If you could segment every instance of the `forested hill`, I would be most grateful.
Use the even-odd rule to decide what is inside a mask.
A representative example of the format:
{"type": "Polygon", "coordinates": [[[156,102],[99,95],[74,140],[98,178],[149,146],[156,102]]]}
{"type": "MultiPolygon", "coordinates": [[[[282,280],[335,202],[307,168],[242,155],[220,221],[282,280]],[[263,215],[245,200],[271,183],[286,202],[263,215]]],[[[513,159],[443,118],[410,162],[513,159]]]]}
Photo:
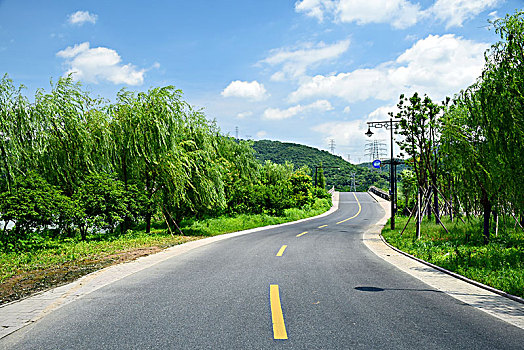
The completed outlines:
{"type": "Polygon", "coordinates": [[[256,158],[262,162],[269,160],[275,163],[283,164],[287,161],[294,164],[295,168],[304,166],[308,166],[311,172],[310,175],[314,178],[315,167],[323,165],[328,187],[334,186],[338,190],[349,190],[351,183],[351,174],[355,173],[357,191],[366,191],[372,185],[386,189],[388,188],[388,173],[378,170],[357,166],[349,163],[339,156],[334,155],[328,152],[304,145],[266,140],[255,141],[253,146],[256,158]],[[328,167],[337,167],[341,170],[331,168],[328,167]]]}

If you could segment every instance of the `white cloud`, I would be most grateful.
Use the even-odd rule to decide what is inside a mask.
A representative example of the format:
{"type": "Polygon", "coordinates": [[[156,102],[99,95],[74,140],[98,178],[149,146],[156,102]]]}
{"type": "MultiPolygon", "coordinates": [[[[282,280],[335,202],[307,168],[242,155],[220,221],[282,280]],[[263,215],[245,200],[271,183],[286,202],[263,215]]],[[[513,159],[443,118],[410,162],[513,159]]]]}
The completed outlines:
{"type": "Polygon", "coordinates": [[[330,12],[336,8],[336,4],[332,1],[328,0],[304,0],[295,2],[295,10],[298,12],[304,12],[307,16],[317,18],[321,22],[323,21],[325,12],[330,12]]]}
{"type": "Polygon", "coordinates": [[[328,143],[330,139],[336,140],[337,146],[344,147],[350,146],[354,147],[358,145],[358,149],[363,149],[363,145],[366,140],[364,133],[368,130],[365,122],[361,120],[356,120],[354,121],[336,121],[319,124],[311,128],[312,131],[322,134],[323,136],[324,143],[328,143]]]}
{"type": "Polygon", "coordinates": [[[269,108],[264,111],[263,115],[263,119],[274,120],[278,120],[287,119],[301,113],[307,113],[313,111],[326,111],[333,110],[333,108],[329,101],[325,100],[319,100],[305,106],[299,105],[293,106],[283,110],[276,108],[269,108]]]}
{"type": "Polygon", "coordinates": [[[350,106],[346,106],[343,111],[343,113],[348,114],[352,111],[351,110],[350,106]]]}
{"type": "Polygon", "coordinates": [[[303,0],[295,3],[295,10],[306,14],[307,16],[317,18],[321,23],[326,16],[333,17],[334,21],[347,23],[351,22],[355,22],[360,25],[371,23],[389,23],[396,28],[405,28],[415,24],[421,15],[420,6],[409,1],[405,0],[369,0],[365,1],[359,0],[340,0],[336,1],[330,0],[303,0]]]}
{"type": "Polygon", "coordinates": [[[224,97],[237,97],[244,98],[255,101],[259,101],[264,99],[268,97],[269,95],[264,87],[264,85],[255,81],[250,82],[237,80],[232,82],[220,93],[224,97]]]}
{"type": "Polygon", "coordinates": [[[458,37],[452,34],[442,35],[431,35],[418,41],[395,60],[383,63],[374,68],[366,69],[360,69],[350,72],[326,76],[318,75],[302,81],[297,90],[291,93],[289,100],[293,102],[297,102],[307,98],[321,98],[338,97],[349,102],[363,101],[367,99],[373,99],[386,101],[396,99],[402,93],[408,94],[417,91],[427,94],[434,99],[442,99],[447,95],[451,95],[472,84],[480,74],[484,63],[483,53],[489,47],[489,43],[480,43],[458,37]]]}
{"type": "Polygon", "coordinates": [[[237,118],[240,119],[245,119],[247,117],[251,116],[253,113],[250,111],[246,112],[242,112],[237,114],[237,118]]]}
{"type": "Polygon", "coordinates": [[[432,15],[442,22],[446,22],[446,29],[455,26],[460,27],[465,21],[473,18],[485,10],[492,8],[499,4],[502,0],[437,0],[434,5],[428,9],[428,15],[432,15]]]}
{"type": "Polygon", "coordinates": [[[94,24],[96,23],[98,17],[96,14],[92,14],[87,11],[78,11],[68,16],[68,21],[70,24],[81,25],[88,22],[94,24]]]}
{"type": "Polygon", "coordinates": [[[262,131],[257,132],[257,134],[256,135],[258,139],[262,139],[267,136],[267,132],[262,130],[262,131]]]}
{"type": "Polygon", "coordinates": [[[58,52],[57,56],[65,59],[65,63],[68,68],[66,74],[73,73],[74,80],[83,80],[89,82],[96,83],[100,80],[104,80],[116,84],[141,85],[144,79],[145,69],[137,69],[133,64],[121,64],[122,59],[115,50],[103,47],[90,48],[89,42],[85,42],[65,49],[58,52]]]}
{"type": "Polygon", "coordinates": [[[485,10],[493,8],[503,0],[438,0],[429,8],[422,10],[419,4],[408,0],[302,0],[295,3],[295,12],[301,12],[322,22],[326,16],[331,17],[334,21],[347,23],[354,22],[360,25],[375,23],[388,23],[395,28],[402,29],[412,26],[424,18],[434,18],[446,23],[446,27],[462,26],[463,22],[473,18],[485,10]]]}
{"type": "Polygon", "coordinates": [[[396,115],[399,111],[397,106],[395,105],[385,105],[387,106],[382,106],[376,109],[368,115],[367,120],[368,121],[386,120],[390,118],[389,113],[393,113],[393,115],[396,115]]]}
{"type": "Polygon", "coordinates": [[[368,0],[364,1],[358,0],[341,0],[338,4],[336,14],[339,21],[348,23],[355,22],[360,25],[371,23],[389,23],[395,28],[403,29],[416,24],[420,16],[420,5],[404,0],[368,0]]]}
{"type": "Polygon", "coordinates": [[[272,80],[278,81],[282,81],[287,78],[296,78],[305,74],[308,68],[337,58],[342,54],[348,50],[350,44],[350,40],[343,40],[329,46],[323,42],[317,44],[307,43],[303,44],[296,48],[278,49],[272,50],[267,58],[260,62],[274,66],[282,66],[282,70],[272,75],[272,80]]]}

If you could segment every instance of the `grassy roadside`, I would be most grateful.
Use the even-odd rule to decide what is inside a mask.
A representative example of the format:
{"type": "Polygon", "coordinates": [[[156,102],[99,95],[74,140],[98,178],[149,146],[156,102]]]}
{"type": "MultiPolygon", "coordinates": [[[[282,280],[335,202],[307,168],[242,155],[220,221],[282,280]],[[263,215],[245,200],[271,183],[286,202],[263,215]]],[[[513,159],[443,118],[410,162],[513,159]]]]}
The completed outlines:
{"type": "Polygon", "coordinates": [[[450,222],[448,218],[443,219],[444,224],[450,232],[448,235],[440,225],[424,220],[421,228],[422,236],[420,240],[415,240],[415,228],[413,223],[409,224],[408,228],[400,238],[400,233],[408,218],[403,217],[397,217],[397,228],[393,232],[387,224],[381,233],[387,242],[403,251],[419,258],[487,285],[520,297],[524,297],[524,233],[520,230],[509,226],[501,230],[497,236],[492,235],[489,245],[483,245],[481,222],[475,219],[465,223],[460,221],[450,222]]]}
{"type": "Polygon", "coordinates": [[[207,237],[258,227],[293,221],[318,215],[326,211],[329,207],[325,207],[306,210],[296,209],[286,209],[284,216],[276,217],[263,214],[257,215],[239,215],[232,217],[227,216],[200,220],[190,220],[181,222],[181,229],[184,235],[171,235],[161,223],[156,223],[150,234],[146,234],[143,229],[132,231],[125,235],[109,237],[101,235],[89,236],[87,241],[81,241],[74,239],[41,238],[37,241],[29,244],[30,248],[23,252],[0,253],[0,304],[4,304],[56,286],[70,282],[84,275],[111,265],[133,260],[143,256],[158,252],[168,247],[207,237]]]}

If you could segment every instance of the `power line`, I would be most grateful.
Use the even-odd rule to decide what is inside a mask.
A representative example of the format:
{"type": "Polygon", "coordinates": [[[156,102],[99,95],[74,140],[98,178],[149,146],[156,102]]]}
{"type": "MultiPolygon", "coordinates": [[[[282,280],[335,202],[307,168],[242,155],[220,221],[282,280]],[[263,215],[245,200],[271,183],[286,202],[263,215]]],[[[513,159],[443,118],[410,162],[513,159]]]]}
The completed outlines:
{"type": "Polygon", "coordinates": [[[387,155],[387,147],[385,143],[381,142],[381,140],[374,140],[366,143],[365,149],[366,153],[365,154],[366,156],[370,155],[370,160],[380,159],[381,158],[385,158],[387,155]]]}

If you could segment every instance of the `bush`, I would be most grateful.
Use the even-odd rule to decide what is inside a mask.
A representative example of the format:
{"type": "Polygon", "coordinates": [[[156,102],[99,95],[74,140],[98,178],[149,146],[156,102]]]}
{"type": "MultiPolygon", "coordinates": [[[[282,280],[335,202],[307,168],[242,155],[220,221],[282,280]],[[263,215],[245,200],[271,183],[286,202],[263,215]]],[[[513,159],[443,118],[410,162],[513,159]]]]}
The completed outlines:
{"type": "Polygon", "coordinates": [[[11,230],[1,230],[0,240],[5,250],[17,250],[18,241],[26,239],[35,232],[39,232],[53,225],[57,225],[61,219],[71,206],[71,200],[60,192],[57,188],[50,185],[40,176],[33,172],[31,172],[25,176],[18,178],[15,187],[9,192],[0,193],[0,218],[5,222],[13,222],[15,225],[11,230]]]}

